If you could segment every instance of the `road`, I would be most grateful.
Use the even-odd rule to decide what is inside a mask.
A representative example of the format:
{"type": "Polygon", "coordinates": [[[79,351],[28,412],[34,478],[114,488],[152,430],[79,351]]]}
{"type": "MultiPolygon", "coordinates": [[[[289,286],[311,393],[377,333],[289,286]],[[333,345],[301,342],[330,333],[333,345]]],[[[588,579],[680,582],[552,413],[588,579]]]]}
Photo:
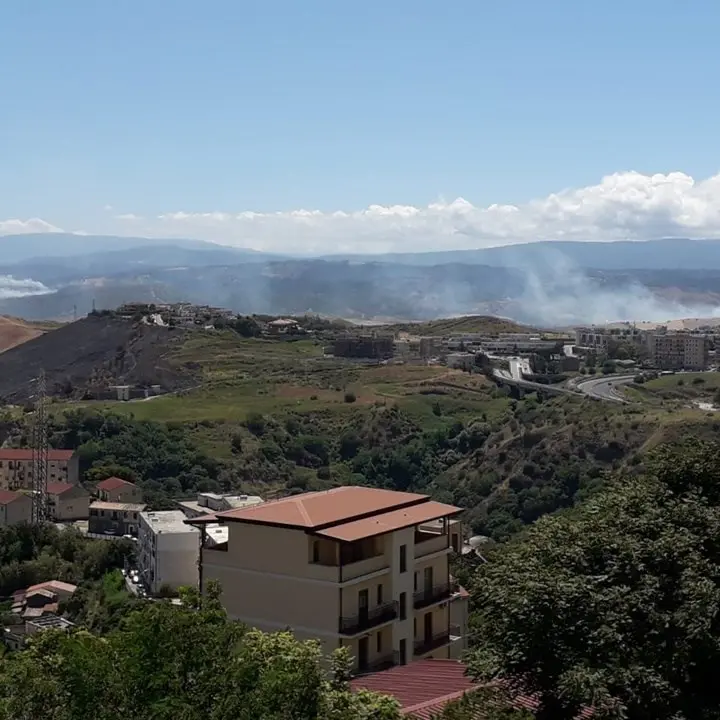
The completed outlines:
{"type": "Polygon", "coordinates": [[[628,375],[624,376],[605,376],[579,382],[575,385],[577,390],[589,396],[600,400],[624,403],[628,403],[628,400],[619,395],[616,389],[617,387],[631,383],[634,379],[634,375],[628,375]]]}
{"type": "Polygon", "coordinates": [[[555,385],[543,384],[529,381],[522,379],[516,379],[511,372],[496,368],[493,372],[496,378],[502,382],[530,390],[544,392],[548,394],[563,395],[573,395],[577,396],[578,392],[572,390],[567,388],[555,385]]]}

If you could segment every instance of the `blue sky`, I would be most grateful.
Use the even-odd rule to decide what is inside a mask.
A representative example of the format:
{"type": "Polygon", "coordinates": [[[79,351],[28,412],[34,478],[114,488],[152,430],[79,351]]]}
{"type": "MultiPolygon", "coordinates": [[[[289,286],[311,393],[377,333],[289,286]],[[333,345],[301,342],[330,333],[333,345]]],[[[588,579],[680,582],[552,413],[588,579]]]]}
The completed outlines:
{"type": "Polygon", "coordinates": [[[676,234],[713,234],[720,230],[719,146],[717,141],[720,3],[659,0],[584,2],[527,0],[432,2],[428,0],[265,0],[254,2],[215,0],[125,0],[113,3],[94,0],[3,2],[0,24],[0,232],[53,228],[124,234],[182,235],[273,249],[301,242],[328,249],[404,249],[494,244],[546,237],[615,238],[676,234]],[[558,203],[550,195],[565,190],[558,203]]]}

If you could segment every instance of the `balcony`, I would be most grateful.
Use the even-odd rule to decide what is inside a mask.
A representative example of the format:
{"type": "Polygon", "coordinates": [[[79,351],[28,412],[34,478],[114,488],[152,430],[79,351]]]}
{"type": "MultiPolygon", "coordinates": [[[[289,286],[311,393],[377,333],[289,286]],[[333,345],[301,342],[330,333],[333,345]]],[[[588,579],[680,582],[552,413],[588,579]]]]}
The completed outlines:
{"type": "Polygon", "coordinates": [[[359,665],[355,673],[356,676],[383,671],[399,664],[399,652],[392,652],[385,655],[377,657],[366,663],[359,665]]]}
{"type": "Polygon", "coordinates": [[[421,656],[432,651],[450,644],[451,640],[451,635],[450,630],[446,629],[438,633],[426,637],[420,640],[416,640],[414,644],[414,656],[421,656]]]}
{"type": "Polygon", "coordinates": [[[445,550],[449,547],[449,538],[447,533],[434,527],[422,526],[415,531],[415,557],[416,559],[427,555],[445,550]]]}
{"type": "Polygon", "coordinates": [[[339,633],[346,635],[355,635],[398,618],[398,602],[389,602],[368,610],[363,611],[355,615],[347,617],[341,617],[339,624],[339,633]]]}
{"type": "Polygon", "coordinates": [[[414,593],[413,597],[414,609],[420,609],[428,607],[436,603],[448,600],[454,592],[455,584],[447,582],[424,589],[414,593]]]}

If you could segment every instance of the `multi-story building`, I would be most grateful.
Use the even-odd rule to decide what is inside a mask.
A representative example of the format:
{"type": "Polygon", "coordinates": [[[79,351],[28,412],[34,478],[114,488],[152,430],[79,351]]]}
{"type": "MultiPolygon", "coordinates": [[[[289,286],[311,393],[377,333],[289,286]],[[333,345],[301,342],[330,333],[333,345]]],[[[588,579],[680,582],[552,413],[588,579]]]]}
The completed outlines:
{"type": "Polygon", "coordinates": [[[575,329],[575,345],[582,347],[606,350],[610,341],[637,344],[642,344],[644,332],[628,322],[614,325],[601,326],[579,327],[575,329]]]}
{"type": "Polygon", "coordinates": [[[362,672],[429,657],[456,657],[464,647],[466,610],[467,594],[450,578],[449,555],[462,547],[461,528],[455,517],[461,509],[434,501],[423,495],[359,487],[339,487],[331,490],[294,496],[243,509],[213,513],[186,521],[203,529],[208,524],[224,523],[228,529],[228,541],[209,548],[203,540],[200,555],[200,586],[203,590],[211,579],[220,582],[223,602],[230,617],[267,632],[290,627],[300,639],[319,639],[326,654],[339,647],[348,647],[355,660],[355,670],[362,672]]]}
{"type": "MultiPolygon", "coordinates": [[[[32,458],[33,452],[31,448],[1,448],[0,453],[0,488],[14,490],[23,489],[28,490],[32,488],[32,458]]],[[[63,450],[51,449],[48,453],[48,482],[64,482],[75,484],[79,483],[79,462],[77,454],[71,450],[63,450]]]]}
{"type": "Polygon", "coordinates": [[[48,497],[48,509],[50,519],[56,522],[67,522],[88,519],[90,496],[83,486],[62,482],[48,483],[47,489],[48,497]]]}
{"type": "Polygon", "coordinates": [[[708,345],[706,337],[702,335],[694,335],[687,333],[668,333],[661,332],[648,334],[647,341],[649,358],[654,367],[665,370],[704,370],[708,364],[708,345]]]}
{"type": "Polygon", "coordinates": [[[185,586],[198,587],[199,534],[198,529],[185,524],[186,516],[181,510],[168,511],[144,512],[140,514],[137,555],[139,572],[143,582],[152,594],[156,594],[164,585],[173,589],[185,586]]]}
{"type": "Polygon", "coordinates": [[[92,534],[100,534],[120,536],[129,535],[134,537],[138,535],[139,514],[146,509],[146,505],[141,503],[119,503],[96,501],[90,504],[89,511],[88,532],[92,534]]]}
{"type": "Polygon", "coordinates": [[[0,489],[0,527],[5,527],[17,525],[31,522],[32,502],[30,495],[10,490],[4,490],[0,489]]]}
{"type": "Polygon", "coordinates": [[[95,493],[100,501],[114,503],[142,503],[143,499],[143,490],[133,483],[117,477],[110,477],[99,482],[95,487],[95,493]]]}

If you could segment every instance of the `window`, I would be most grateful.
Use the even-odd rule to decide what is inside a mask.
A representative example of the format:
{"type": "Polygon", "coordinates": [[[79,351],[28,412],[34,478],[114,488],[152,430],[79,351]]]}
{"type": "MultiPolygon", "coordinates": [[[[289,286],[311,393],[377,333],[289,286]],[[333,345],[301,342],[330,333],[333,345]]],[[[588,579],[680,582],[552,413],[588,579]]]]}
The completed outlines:
{"type": "Polygon", "coordinates": [[[377,587],[377,591],[376,604],[378,605],[382,605],[383,601],[383,586],[384,585],[380,584],[377,587]]]}
{"type": "Polygon", "coordinates": [[[320,548],[319,541],[314,541],[312,548],[312,563],[319,563],[320,557],[320,548]]]}
{"type": "Polygon", "coordinates": [[[399,595],[399,610],[400,620],[405,620],[407,617],[406,601],[407,597],[405,591],[399,595]]]}
{"type": "Polygon", "coordinates": [[[400,664],[403,665],[407,664],[407,642],[404,638],[400,640],[399,645],[400,664]]]}
{"type": "Polygon", "coordinates": [[[407,568],[407,546],[403,544],[400,548],[399,562],[400,566],[399,572],[402,573],[406,572],[407,568]]]}
{"type": "Polygon", "coordinates": [[[414,591],[416,592],[418,588],[418,574],[416,571],[414,574],[414,591]]]}
{"type": "Polygon", "coordinates": [[[376,636],[376,651],[379,655],[382,651],[382,632],[378,632],[376,636]]]}

